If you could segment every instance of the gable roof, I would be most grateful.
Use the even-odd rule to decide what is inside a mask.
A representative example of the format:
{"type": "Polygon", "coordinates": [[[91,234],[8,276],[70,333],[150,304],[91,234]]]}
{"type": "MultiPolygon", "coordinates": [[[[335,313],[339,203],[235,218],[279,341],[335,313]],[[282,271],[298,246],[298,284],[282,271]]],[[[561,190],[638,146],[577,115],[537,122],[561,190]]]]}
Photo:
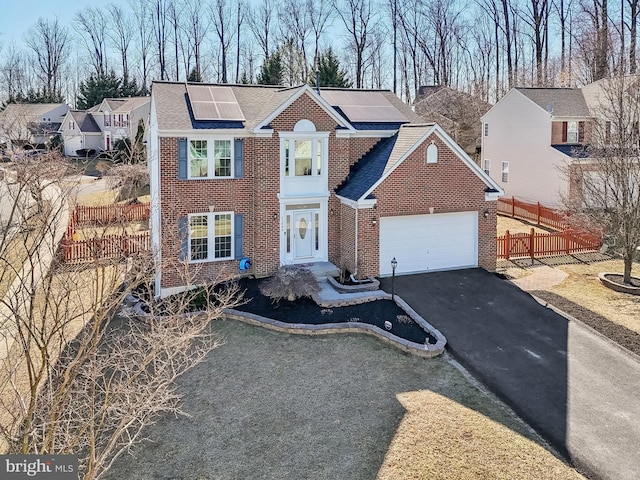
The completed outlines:
{"type": "Polygon", "coordinates": [[[449,137],[443,129],[436,124],[410,124],[401,126],[397,134],[391,137],[380,141],[352,167],[351,171],[344,183],[336,190],[336,194],[349,200],[358,201],[369,197],[372,191],[386,178],[420,145],[433,133],[437,134],[444,142],[485,184],[488,190],[503,193],[502,189],[449,137]]]}
{"type": "Polygon", "coordinates": [[[114,113],[127,113],[141,106],[150,101],[150,96],[140,96],[136,97],[106,98],[104,98],[99,104],[94,106],[86,111],[93,112],[108,110],[114,113]]]}
{"type": "Polygon", "coordinates": [[[517,87],[514,89],[554,116],[559,117],[591,117],[590,112],[581,89],[575,88],[531,88],[517,87]]]}
{"type": "Polygon", "coordinates": [[[92,115],[91,115],[86,111],[77,111],[69,111],[69,113],[74,120],[78,127],[81,132],[88,133],[98,133],[102,131],[100,129],[92,115]]]}

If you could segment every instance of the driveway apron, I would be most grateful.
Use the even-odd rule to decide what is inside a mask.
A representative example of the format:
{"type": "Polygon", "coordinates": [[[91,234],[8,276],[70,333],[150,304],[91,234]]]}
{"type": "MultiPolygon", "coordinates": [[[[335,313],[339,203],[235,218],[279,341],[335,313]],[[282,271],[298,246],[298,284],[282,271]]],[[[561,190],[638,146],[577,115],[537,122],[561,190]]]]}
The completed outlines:
{"type": "MultiPolygon", "coordinates": [[[[490,389],[500,397],[581,470],[593,478],[610,479],[640,479],[640,395],[640,363],[638,359],[577,322],[571,322],[535,301],[530,295],[495,275],[480,269],[471,269],[395,277],[394,291],[447,337],[449,350],[490,389]]],[[[383,278],[380,285],[387,291],[391,292],[392,278],[383,278]]]]}

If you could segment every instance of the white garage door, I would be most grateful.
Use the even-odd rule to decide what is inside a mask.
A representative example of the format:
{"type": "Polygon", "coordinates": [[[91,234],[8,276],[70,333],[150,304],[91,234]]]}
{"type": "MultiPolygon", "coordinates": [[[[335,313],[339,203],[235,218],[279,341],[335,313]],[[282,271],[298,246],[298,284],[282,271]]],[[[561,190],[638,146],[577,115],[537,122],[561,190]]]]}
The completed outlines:
{"type": "Polygon", "coordinates": [[[476,267],[478,255],[477,212],[453,213],[388,217],[380,217],[380,275],[385,276],[392,275],[391,261],[395,256],[397,263],[396,274],[404,274],[429,271],[476,267]]]}

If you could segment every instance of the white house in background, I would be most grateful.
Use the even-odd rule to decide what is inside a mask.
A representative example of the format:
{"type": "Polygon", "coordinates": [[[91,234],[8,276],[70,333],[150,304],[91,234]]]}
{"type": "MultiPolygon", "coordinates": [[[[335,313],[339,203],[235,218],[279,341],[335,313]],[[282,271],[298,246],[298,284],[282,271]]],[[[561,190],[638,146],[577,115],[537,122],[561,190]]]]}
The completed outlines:
{"type": "Polygon", "coordinates": [[[99,104],[86,111],[77,111],[69,112],[63,121],[60,130],[64,144],[65,156],[75,156],[85,153],[84,150],[108,151],[112,150],[115,143],[119,140],[127,138],[134,139],[141,121],[144,128],[147,124],[150,110],[150,97],[129,97],[125,98],[106,98],[99,104]]]}
{"type": "Polygon", "coordinates": [[[515,196],[527,201],[537,201],[552,206],[560,206],[561,196],[568,193],[570,183],[563,170],[570,164],[573,156],[584,154],[584,146],[589,144],[594,117],[591,112],[587,96],[583,95],[583,89],[573,88],[513,88],[482,117],[482,149],[481,166],[500,186],[507,196],[515,196]]]}
{"type": "Polygon", "coordinates": [[[49,141],[50,136],[55,134],[59,129],[64,117],[70,109],[68,105],[61,103],[33,104],[16,103],[8,105],[0,114],[0,144],[9,147],[22,147],[26,145],[36,147],[49,141]]]}

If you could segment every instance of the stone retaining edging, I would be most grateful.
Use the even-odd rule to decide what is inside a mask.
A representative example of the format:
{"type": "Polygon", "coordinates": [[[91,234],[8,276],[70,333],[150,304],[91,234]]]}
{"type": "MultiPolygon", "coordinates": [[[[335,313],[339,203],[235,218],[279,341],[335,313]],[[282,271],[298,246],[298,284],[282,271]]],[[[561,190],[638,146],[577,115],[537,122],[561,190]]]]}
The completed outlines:
{"type": "MultiPolygon", "coordinates": [[[[318,335],[338,333],[366,333],[374,336],[402,350],[421,357],[430,358],[443,354],[447,340],[442,333],[427,322],[410,307],[406,302],[396,295],[395,302],[402,309],[419,325],[437,339],[436,344],[420,344],[398,337],[387,331],[383,330],[376,326],[365,323],[355,322],[328,323],[319,325],[298,323],[294,324],[283,322],[258,315],[233,309],[228,309],[224,311],[226,317],[273,330],[292,334],[311,335],[318,335]]],[[[385,294],[390,299],[391,295],[385,294]]]]}
{"type": "Polygon", "coordinates": [[[610,289],[618,292],[623,293],[634,295],[640,295],[640,287],[636,287],[631,285],[624,285],[613,281],[606,278],[607,275],[615,275],[620,276],[620,273],[608,272],[603,272],[598,274],[599,279],[602,284],[606,287],[610,289]]]}

